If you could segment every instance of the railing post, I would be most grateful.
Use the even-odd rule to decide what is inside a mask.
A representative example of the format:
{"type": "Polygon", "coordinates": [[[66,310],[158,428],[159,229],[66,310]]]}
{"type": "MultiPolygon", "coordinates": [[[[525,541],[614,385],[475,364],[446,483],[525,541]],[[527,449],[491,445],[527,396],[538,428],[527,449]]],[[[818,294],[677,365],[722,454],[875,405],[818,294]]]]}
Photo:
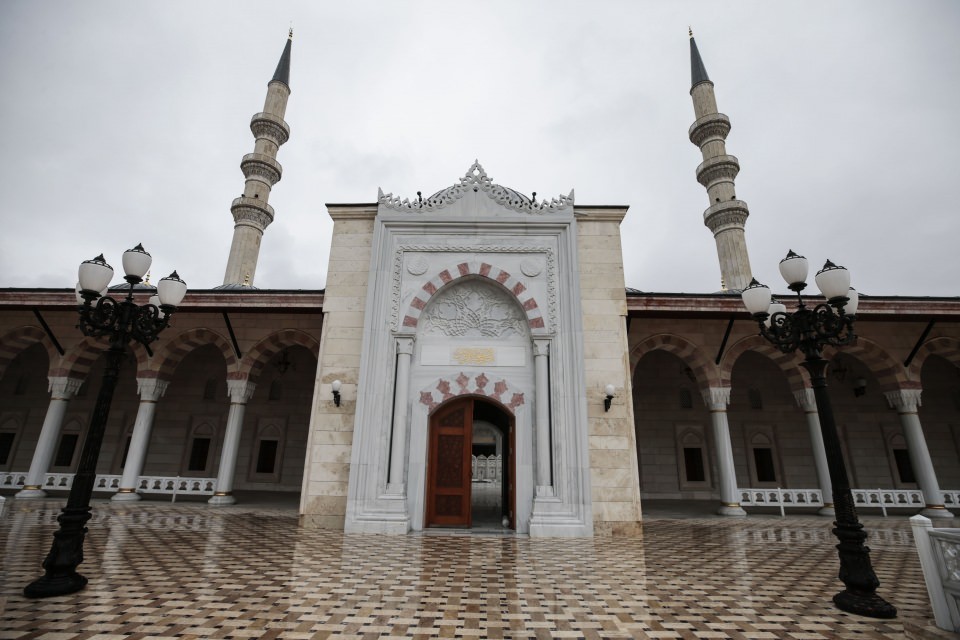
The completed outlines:
{"type": "Polygon", "coordinates": [[[939,570],[932,546],[930,535],[933,529],[931,520],[921,515],[914,515],[910,519],[915,543],[919,557],[924,579],[937,626],[943,629],[950,630],[951,624],[949,607],[944,592],[939,570]]]}

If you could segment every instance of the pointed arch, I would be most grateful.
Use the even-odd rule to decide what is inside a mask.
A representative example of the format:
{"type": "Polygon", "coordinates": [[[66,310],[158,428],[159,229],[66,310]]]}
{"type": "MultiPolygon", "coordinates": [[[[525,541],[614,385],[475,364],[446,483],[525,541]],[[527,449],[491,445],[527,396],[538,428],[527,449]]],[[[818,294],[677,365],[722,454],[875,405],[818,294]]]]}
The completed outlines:
{"type": "Polygon", "coordinates": [[[46,334],[41,328],[30,325],[26,325],[10,330],[0,338],[0,379],[2,379],[8,366],[21,352],[37,343],[42,345],[48,355],[48,368],[52,370],[60,360],[61,356],[56,350],[46,334]]]}
{"type": "Polygon", "coordinates": [[[86,379],[93,365],[100,356],[109,346],[104,338],[85,337],[68,350],[61,359],[58,368],[51,367],[51,376],[68,377],[86,379]]]}
{"type": "Polygon", "coordinates": [[[272,357],[281,351],[292,346],[302,346],[311,352],[317,359],[319,355],[319,343],[314,337],[303,331],[295,329],[283,329],[267,336],[259,342],[244,355],[239,365],[239,371],[250,380],[256,381],[263,368],[272,357]]]}
{"type": "Polygon", "coordinates": [[[698,346],[685,338],[672,334],[659,334],[649,337],[639,343],[630,350],[630,365],[631,377],[635,374],[637,365],[642,357],[653,351],[661,350],[676,356],[686,363],[690,368],[700,386],[701,392],[713,387],[722,387],[718,369],[702,352],[698,346]]]}
{"type": "Polygon", "coordinates": [[[842,353],[855,357],[865,364],[870,371],[875,376],[882,391],[892,391],[900,389],[911,389],[920,388],[919,377],[914,381],[909,379],[906,369],[898,362],[893,359],[887,351],[871,340],[858,336],[856,344],[839,349],[830,349],[829,360],[835,358],[837,354],[842,353]]]}
{"type": "Polygon", "coordinates": [[[505,379],[500,379],[490,386],[491,379],[483,372],[473,376],[468,375],[461,371],[457,377],[452,379],[438,378],[419,391],[419,403],[426,406],[429,413],[448,400],[462,396],[478,396],[495,402],[511,415],[515,415],[517,407],[525,404],[525,394],[518,390],[505,379]]]}
{"type": "MultiPolygon", "coordinates": [[[[86,379],[92,367],[101,356],[109,347],[108,341],[102,337],[93,337],[85,336],[82,340],[68,350],[60,360],[59,366],[51,369],[50,375],[82,379],[86,379]]],[[[127,347],[137,360],[137,371],[139,371],[141,361],[145,361],[147,357],[146,349],[140,343],[133,342],[127,347]]]]}
{"type": "Polygon", "coordinates": [[[224,358],[226,365],[229,379],[241,379],[246,377],[238,371],[238,360],[230,344],[225,337],[215,331],[205,328],[195,328],[180,333],[162,346],[155,354],[148,369],[138,370],[138,377],[150,378],[154,377],[164,380],[171,380],[176,369],[184,358],[192,351],[203,346],[212,345],[218,349],[224,358]]]}
{"type": "Polygon", "coordinates": [[[466,277],[477,277],[492,281],[507,291],[518,303],[526,316],[529,328],[532,334],[547,334],[546,320],[542,308],[523,281],[507,271],[489,263],[480,261],[468,261],[455,264],[440,271],[424,284],[414,297],[407,308],[401,322],[403,328],[416,329],[422,312],[436,293],[451,283],[466,277]]]}
{"type": "Polygon", "coordinates": [[[786,354],[773,347],[769,341],[758,335],[751,335],[737,341],[726,351],[720,364],[720,376],[722,386],[731,387],[733,369],[738,359],[747,351],[753,351],[765,356],[781,369],[787,379],[791,392],[801,391],[808,385],[805,380],[805,375],[800,365],[802,359],[796,353],[786,354]]]}
{"type": "Polygon", "coordinates": [[[943,336],[927,340],[917,352],[906,373],[911,380],[919,382],[924,364],[929,356],[934,355],[942,357],[960,369],[960,339],[947,336],[943,336]]]}

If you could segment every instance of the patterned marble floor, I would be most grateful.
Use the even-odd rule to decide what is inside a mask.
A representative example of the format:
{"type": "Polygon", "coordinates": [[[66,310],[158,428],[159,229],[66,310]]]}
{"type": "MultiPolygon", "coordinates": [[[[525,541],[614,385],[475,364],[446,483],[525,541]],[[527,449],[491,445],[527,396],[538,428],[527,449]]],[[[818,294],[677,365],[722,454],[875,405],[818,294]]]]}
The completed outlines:
{"type": "Polygon", "coordinates": [[[291,510],[236,506],[216,509],[203,504],[97,503],[81,570],[91,581],[86,589],[70,596],[34,601],[22,598],[21,588],[40,573],[40,563],[49,545],[59,504],[55,501],[21,503],[10,499],[0,521],[0,639],[281,638],[561,638],[744,639],[905,638],[904,626],[925,625],[932,617],[906,518],[865,518],[883,596],[900,608],[898,620],[880,621],[843,614],[831,607],[830,596],[839,588],[830,522],[814,517],[723,519],[646,519],[640,538],[536,539],[517,537],[418,535],[387,537],[300,529],[291,510]]]}

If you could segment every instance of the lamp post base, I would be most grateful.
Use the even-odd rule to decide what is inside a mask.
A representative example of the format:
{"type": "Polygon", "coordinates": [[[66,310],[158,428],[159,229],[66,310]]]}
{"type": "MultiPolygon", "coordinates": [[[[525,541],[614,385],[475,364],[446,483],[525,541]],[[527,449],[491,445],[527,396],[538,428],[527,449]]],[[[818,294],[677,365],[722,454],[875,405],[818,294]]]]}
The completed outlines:
{"type": "Polygon", "coordinates": [[[833,602],[838,609],[851,613],[872,618],[891,619],[897,617],[897,609],[874,593],[859,593],[847,589],[833,596],[833,602]]]}
{"type": "Polygon", "coordinates": [[[45,575],[28,584],[23,591],[24,596],[31,598],[44,598],[70,594],[81,590],[88,584],[88,578],[74,571],[57,576],[45,575]]]}

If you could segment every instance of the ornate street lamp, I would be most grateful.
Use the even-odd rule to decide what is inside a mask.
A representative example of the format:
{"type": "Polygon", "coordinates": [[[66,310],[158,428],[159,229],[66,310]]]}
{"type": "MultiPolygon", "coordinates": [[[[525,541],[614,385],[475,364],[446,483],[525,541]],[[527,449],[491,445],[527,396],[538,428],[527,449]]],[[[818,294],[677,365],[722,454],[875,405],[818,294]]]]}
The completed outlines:
{"type": "Polygon", "coordinates": [[[140,244],[123,254],[124,278],[129,285],[126,297],[119,301],[105,294],[114,272],[101,255],[80,264],[77,291],[80,330],[87,336],[106,337],[109,343],[101,386],[67,502],[58,518],[59,530],[55,532],[52,546],[43,564],[45,574],[24,588],[24,595],[33,598],[63,595],[79,591],[87,584],[87,578],[75,571],[83,559],[83,543],[91,513],[90,502],[95,481],[96,467],[114,391],[128,343],[133,339],[147,347],[169,323],[169,319],[186,293],[186,284],[175,272],[158,282],[157,293],[147,304],[139,305],[134,302],[134,289],[149,269],[152,259],[140,244]]]}
{"type": "Polygon", "coordinates": [[[840,563],[839,578],[847,587],[832,598],[838,609],[861,615],[878,618],[892,618],[896,616],[896,608],[876,594],[879,581],[871,565],[868,548],[864,543],[867,535],[857,517],[827,388],[825,374],[828,362],[822,355],[822,348],[827,345],[838,347],[854,344],[856,337],[853,327],[859,296],[850,286],[850,274],[845,268],[828,261],[815,277],[816,284],[828,301],[810,309],[805,306],[801,293],[806,286],[808,263],[805,258],[790,251],[780,264],[779,268],[790,289],[797,294],[798,309],[788,314],[785,306],[771,297],[770,289],[753,279],[748,287],[742,291],[743,302],[759,325],[760,333],[783,353],[792,353],[798,350],[805,356],[803,365],[809,373],[819,416],[832,487],[836,519],[833,533],[840,540],[837,546],[840,563]]]}

